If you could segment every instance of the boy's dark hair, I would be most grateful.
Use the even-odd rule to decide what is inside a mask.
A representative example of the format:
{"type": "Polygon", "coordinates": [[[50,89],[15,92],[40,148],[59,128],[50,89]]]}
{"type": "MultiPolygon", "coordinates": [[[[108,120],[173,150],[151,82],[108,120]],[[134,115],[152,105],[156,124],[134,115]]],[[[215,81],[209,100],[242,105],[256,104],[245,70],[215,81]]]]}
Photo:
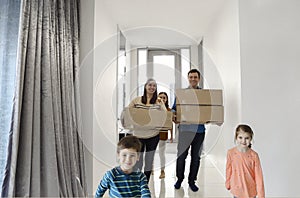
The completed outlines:
{"type": "Polygon", "coordinates": [[[191,73],[197,73],[199,78],[201,77],[200,74],[199,70],[195,69],[191,69],[188,73],[188,75],[191,73]]]}
{"type": "Polygon", "coordinates": [[[131,135],[123,137],[118,143],[117,146],[117,153],[121,152],[120,151],[120,150],[125,149],[134,149],[139,153],[141,151],[141,147],[142,145],[138,138],[135,136],[131,135]]]}

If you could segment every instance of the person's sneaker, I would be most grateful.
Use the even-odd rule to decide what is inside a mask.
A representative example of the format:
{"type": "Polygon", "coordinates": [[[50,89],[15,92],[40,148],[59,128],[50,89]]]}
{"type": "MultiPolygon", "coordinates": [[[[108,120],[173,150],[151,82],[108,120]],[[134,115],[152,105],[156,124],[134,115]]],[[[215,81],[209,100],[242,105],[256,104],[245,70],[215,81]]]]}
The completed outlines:
{"type": "Polygon", "coordinates": [[[196,192],[200,189],[194,184],[196,183],[189,183],[189,186],[193,192],[196,192]]]}
{"type": "Polygon", "coordinates": [[[177,181],[174,185],[175,189],[180,189],[182,181],[178,180],[177,181]]]}
{"type": "Polygon", "coordinates": [[[160,173],[159,179],[165,178],[165,174],[164,170],[161,170],[161,175],[160,173]]]}

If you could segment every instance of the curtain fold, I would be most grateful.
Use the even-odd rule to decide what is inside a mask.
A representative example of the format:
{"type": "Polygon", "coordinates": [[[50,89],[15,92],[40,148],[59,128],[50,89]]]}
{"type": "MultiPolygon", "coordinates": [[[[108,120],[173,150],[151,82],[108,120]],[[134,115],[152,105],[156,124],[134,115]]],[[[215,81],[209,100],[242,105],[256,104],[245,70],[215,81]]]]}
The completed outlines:
{"type": "Polygon", "coordinates": [[[19,48],[17,60],[17,82],[11,131],[11,153],[9,161],[10,171],[6,184],[8,187],[7,196],[62,197],[80,197],[86,195],[86,184],[84,170],[83,142],[80,137],[81,130],[77,114],[80,115],[77,80],[79,64],[79,0],[23,0],[22,3],[19,38],[19,48]]]}

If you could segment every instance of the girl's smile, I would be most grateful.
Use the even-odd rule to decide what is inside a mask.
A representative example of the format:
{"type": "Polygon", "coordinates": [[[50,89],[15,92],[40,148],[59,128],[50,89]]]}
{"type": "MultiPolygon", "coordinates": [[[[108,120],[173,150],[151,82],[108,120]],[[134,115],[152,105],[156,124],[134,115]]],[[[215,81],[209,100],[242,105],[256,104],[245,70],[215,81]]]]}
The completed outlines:
{"type": "Polygon", "coordinates": [[[251,138],[250,134],[243,131],[239,131],[237,136],[236,138],[237,148],[241,151],[247,151],[249,149],[249,145],[250,145],[252,139],[251,138]]]}

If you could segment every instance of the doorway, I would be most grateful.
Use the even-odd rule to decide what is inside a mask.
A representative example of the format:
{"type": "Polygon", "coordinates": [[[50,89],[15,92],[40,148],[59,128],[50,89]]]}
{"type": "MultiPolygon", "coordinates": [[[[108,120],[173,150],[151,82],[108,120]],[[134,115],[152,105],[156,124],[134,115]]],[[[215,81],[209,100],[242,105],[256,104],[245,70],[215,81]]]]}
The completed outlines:
{"type": "MultiPolygon", "coordinates": [[[[175,90],[181,88],[187,87],[188,83],[187,74],[191,67],[190,54],[190,50],[189,46],[184,48],[172,49],[154,49],[144,48],[138,49],[138,96],[143,95],[144,85],[148,78],[152,78],[156,80],[157,84],[157,92],[165,92],[168,94],[169,102],[169,107],[172,108],[175,100],[175,90]]],[[[177,127],[173,126],[173,135],[175,141],[176,139],[176,131],[177,127]]]]}

